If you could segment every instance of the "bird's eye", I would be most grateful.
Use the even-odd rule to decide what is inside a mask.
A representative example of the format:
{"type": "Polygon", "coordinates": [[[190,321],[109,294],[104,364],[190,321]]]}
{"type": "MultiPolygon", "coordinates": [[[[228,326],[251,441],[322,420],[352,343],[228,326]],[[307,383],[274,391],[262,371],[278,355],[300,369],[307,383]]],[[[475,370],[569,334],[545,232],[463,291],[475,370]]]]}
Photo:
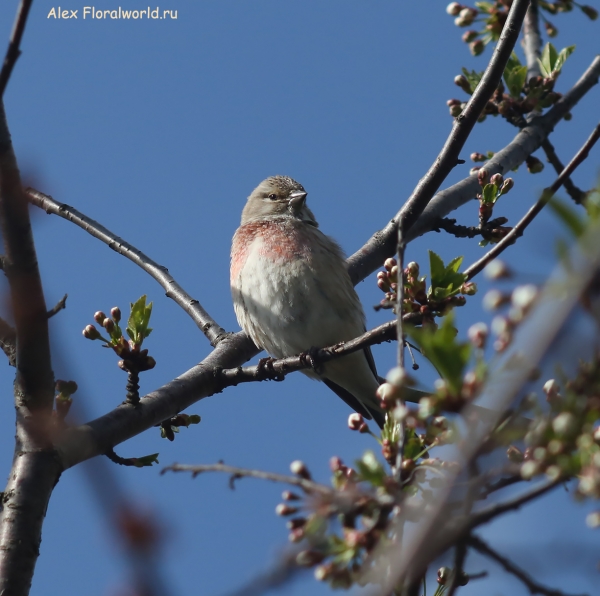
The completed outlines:
{"type": "Polygon", "coordinates": [[[271,200],[275,200],[277,199],[277,195],[273,193],[272,193],[268,195],[268,198],[271,200]]]}

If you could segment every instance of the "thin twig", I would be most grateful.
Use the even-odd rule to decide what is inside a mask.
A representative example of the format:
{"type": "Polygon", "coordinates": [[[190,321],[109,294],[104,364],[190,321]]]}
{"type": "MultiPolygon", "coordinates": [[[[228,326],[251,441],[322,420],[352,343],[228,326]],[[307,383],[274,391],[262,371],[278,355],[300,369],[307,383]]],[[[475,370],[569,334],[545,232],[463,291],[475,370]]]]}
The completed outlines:
{"type": "Polygon", "coordinates": [[[17,12],[8,47],[0,73],[0,99],[2,98],[14,66],[21,53],[20,48],[21,40],[24,32],[29,11],[33,0],[21,0],[17,12]]]}
{"type": "Polygon", "coordinates": [[[50,214],[57,215],[73,223],[103,242],[118,253],[126,257],[153,277],[166,290],[166,296],[173,299],[194,321],[210,342],[214,348],[227,334],[212,318],[203,308],[198,301],[187,294],[169,273],[167,268],[158,264],[142,252],[100,224],[69,205],[58,203],[51,197],[32,188],[28,188],[25,192],[30,202],[50,214]]]}
{"type": "Polygon", "coordinates": [[[504,502],[496,504],[475,513],[467,520],[464,531],[466,532],[471,530],[490,521],[496,517],[509,511],[516,510],[531,501],[536,499],[557,487],[563,483],[565,479],[559,479],[540,484],[530,491],[504,502]]]}
{"type": "Polygon", "coordinates": [[[460,539],[455,548],[455,554],[452,574],[450,584],[448,588],[447,596],[454,596],[464,575],[464,565],[467,553],[467,547],[465,539],[460,539]]]}
{"type": "Polygon", "coordinates": [[[307,493],[318,493],[326,495],[332,495],[337,492],[334,488],[297,476],[293,476],[231,466],[220,463],[215,464],[195,465],[173,464],[164,468],[161,472],[161,475],[169,471],[176,472],[187,472],[191,473],[193,477],[206,472],[217,472],[229,474],[235,479],[245,477],[249,477],[281,483],[288,484],[301,488],[307,493]]]}
{"type": "MultiPolygon", "coordinates": [[[[559,176],[564,169],[564,166],[558,156],[552,143],[548,139],[544,139],[541,146],[544,151],[548,161],[554,168],[559,176]]],[[[586,193],[577,187],[573,182],[569,176],[564,181],[564,187],[566,191],[576,204],[581,204],[586,195],[586,193]]]]}
{"type": "MultiPolygon", "coordinates": [[[[507,558],[501,555],[480,538],[476,536],[472,535],[467,540],[467,544],[483,555],[499,563],[506,571],[519,579],[527,588],[532,595],[537,594],[545,596],[570,596],[562,591],[546,587],[533,580],[530,575],[507,558]]],[[[586,595],[577,595],[580,596],[588,596],[586,595]]]]}
{"type": "Polygon", "coordinates": [[[68,296],[66,293],[57,303],[54,307],[47,312],[47,317],[50,318],[56,315],[57,313],[66,308],[66,301],[68,296]]]}
{"type": "Polygon", "coordinates": [[[540,198],[506,236],[481,258],[464,271],[468,280],[471,279],[481,271],[485,266],[499,255],[509,246],[515,242],[517,238],[521,236],[527,227],[546,205],[568,177],[587,157],[591,149],[600,138],[600,124],[598,124],[590,136],[551,186],[544,190],[540,198]]]}

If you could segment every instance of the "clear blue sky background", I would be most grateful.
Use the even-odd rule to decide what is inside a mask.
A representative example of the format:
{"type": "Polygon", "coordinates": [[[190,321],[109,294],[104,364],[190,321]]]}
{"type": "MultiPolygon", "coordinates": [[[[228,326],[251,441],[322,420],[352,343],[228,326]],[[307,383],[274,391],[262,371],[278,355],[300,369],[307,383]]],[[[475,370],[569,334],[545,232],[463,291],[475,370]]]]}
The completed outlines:
{"type": "MultiPolygon", "coordinates": [[[[82,19],[84,3],[67,1],[60,7],[80,11],[78,20],[49,20],[50,1],[35,1],[17,65],[4,98],[17,154],[26,182],[93,217],[162,264],[227,330],[238,330],[228,289],[229,244],[246,197],[265,176],[284,173],[301,181],[323,230],[337,238],[350,254],[395,214],[439,151],[452,125],[445,100],[464,95],[452,83],[461,66],[482,70],[489,56],[471,58],[442,2],[300,1],[166,0],[159,8],[177,10],[177,20],[118,21],[82,19]]],[[[48,304],[69,293],[67,308],[51,321],[56,377],[76,379],[81,418],[97,417],[116,406],[124,397],[125,374],[117,368],[115,355],[80,334],[96,310],[129,303],[145,293],[154,302],[153,333],[147,344],[159,364],[141,378],[143,393],[160,386],[204,358],[211,349],[203,335],[152,279],[101,243],[66,221],[34,212],[35,236],[48,304]]],[[[162,565],[173,594],[225,594],[273,563],[287,541],[284,521],[273,514],[282,487],[245,479],[231,492],[224,476],[159,475],[160,467],[138,470],[113,467],[112,471],[139,508],[155,512],[165,529],[162,565]]],[[[161,464],[216,462],[286,472],[292,459],[304,459],[318,480],[328,481],[328,459],[335,454],[352,463],[373,441],[346,430],[347,406],[323,386],[295,373],[283,383],[245,385],[204,400],[189,410],[202,416],[202,424],[182,431],[171,444],[154,429],[116,448],[124,457],[159,452],[161,464]]],[[[128,567],[81,466],[63,474],[50,503],[31,595],[113,595],[128,582],[128,567]]],[[[484,530],[484,534],[543,581],[571,592],[594,592],[597,585],[598,536],[584,526],[587,507],[573,504],[570,495],[560,492],[484,530]]],[[[523,281],[541,282],[554,263],[554,245],[561,228],[544,213],[507,256],[523,281]]],[[[557,86],[566,92],[598,53],[599,25],[574,12],[555,21],[560,31],[556,46],[578,44],[557,86]]],[[[564,162],[568,161],[598,121],[597,87],[575,108],[573,121],[559,123],[553,139],[564,162]]],[[[467,265],[483,253],[476,242],[433,233],[410,245],[408,256],[427,270],[426,249],[436,250],[446,261],[462,253],[467,265]]],[[[496,213],[516,221],[554,176],[549,166],[536,177],[519,170],[514,191],[502,199],[496,213]]],[[[9,473],[13,444],[12,368],[0,367],[0,470],[9,473]]],[[[490,570],[491,578],[469,585],[461,594],[520,595],[526,590],[489,563],[472,556],[467,571],[490,570]]],[[[463,153],[501,149],[516,133],[505,122],[490,119],[476,128],[463,153]]],[[[381,297],[372,276],[358,287],[371,327],[387,320],[390,314],[371,310],[381,297]]],[[[17,0],[0,3],[0,50],[12,27],[17,0]]],[[[471,322],[491,318],[480,309],[482,291],[459,316],[462,335],[471,322]]],[[[282,590],[291,595],[329,593],[309,575],[282,590]]],[[[577,172],[576,181],[585,189],[595,184],[599,149],[577,172]]],[[[382,374],[393,365],[394,345],[374,350],[382,374]]],[[[475,202],[458,212],[462,224],[477,224],[475,202]]],[[[471,165],[456,168],[447,184],[465,177],[471,165]]],[[[418,380],[429,386],[434,377],[424,364],[418,380]]],[[[147,4],[121,0],[122,8],[143,9],[147,4]]],[[[95,8],[117,8],[120,3],[97,0],[95,8]]],[[[571,348],[576,337],[564,335],[571,348]]]]}

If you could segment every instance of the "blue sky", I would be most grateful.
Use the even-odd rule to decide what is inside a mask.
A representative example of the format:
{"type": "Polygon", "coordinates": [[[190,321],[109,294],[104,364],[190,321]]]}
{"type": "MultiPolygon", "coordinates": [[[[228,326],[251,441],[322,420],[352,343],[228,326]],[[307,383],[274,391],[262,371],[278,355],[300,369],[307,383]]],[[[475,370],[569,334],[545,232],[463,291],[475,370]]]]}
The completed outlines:
{"type": "MultiPolygon", "coordinates": [[[[41,0],[34,3],[22,45],[23,50],[5,94],[6,111],[25,182],[88,214],[163,265],[228,330],[238,330],[228,289],[229,245],[247,195],[266,176],[284,173],[302,182],[320,226],[351,254],[395,214],[441,148],[452,124],[445,100],[464,95],[452,82],[462,66],[483,70],[488,56],[471,58],[442,2],[296,1],[169,0],[158,7],[177,11],[177,19],[138,21],[82,19],[84,3],[70,2],[60,8],[78,11],[79,19],[47,18],[54,4],[41,0]]],[[[146,274],[74,225],[33,211],[36,241],[48,305],[68,293],[67,309],[51,320],[55,376],[77,380],[80,389],[75,397],[81,419],[99,416],[123,401],[125,380],[113,354],[80,336],[96,310],[127,305],[144,293],[154,302],[153,331],[147,346],[159,364],[141,378],[143,393],[161,385],[205,358],[211,347],[191,321],[146,274]]],[[[225,476],[159,475],[160,469],[114,469],[118,481],[141,509],[155,512],[164,528],[163,571],[175,594],[225,594],[272,564],[288,540],[284,521],[273,515],[282,487],[246,479],[230,492],[225,476]]],[[[304,459],[318,480],[328,481],[328,459],[335,454],[350,462],[375,444],[346,430],[347,406],[323,386],[295,373],[283,383],[243,385],[203,401],[189,410],[202,416],[201,425],[182,430],[173,444],[160,439],[157,428],[116,448],[122,456],[137,456],[159,451],[161,464],[218,462],[286,473],[291,460],[304,459]]],[[[127,582],[127,567],[82,468],[64,473],[51,500],[31,595],[78,594],[96,596],[113,595],[127,582]]],[[[598,537],[584,526],[586,509],[561,492],[485,530],[485,535],[544,581],[572,592],[593,591],[598,537]]],[[[554,246],[561,229],[549,214],[542,214],[507,256],[522,280],[541,283],[554,264],[554,246]]],[[[575,12],[554,21],[560,32],[556,46],[578,45],[559,80],[558,91],[567,91],[598,53],[598,26],[575,12]]],[[[575,109],[572,122],[559,124],[552,139],[565,164],[597,123],[598,89],[593,89],[575,109]]],[[[427,249],[436,250],[446,261],[463,254],[468,265],[484,252],[476,243],[433,232],[410,245],[408,255],[427,271],[427,249]]],[[[516,186],[495,211],[515,222],[554,177],[548,165],[542,174],[515,173],[516,186]]],[[[0,465],[7,475],[12,455],[14,412],[11,400],[13,369],[0,366],[1,403],[0,465]]],[[[489,119],[476,128],[462,155],[501,149],[516,133],[504,122],[489,119]]],[[[472,557],[467,571],[491,570],[491,583],[474,582],[460,593],[526,594],[523,588],[480,559],[472,557]]],[[[381,297],[372,276],[358,287],[371,327],[386,321],[390,313],[371,310],[381,297]]],[[[480,306],[483,290],[458,317],[463,335],[471,322],[490,319],[480,306]]],[[[598,174],[598,149],[577,172],[576,183],[591,188],[598,174]]],[[[308,575],[282,592],[293,595],[329,593],[308,575]]],[[[0,4],[0,40],[8,40],[17,0],[0,4]]],[[[375,348],[376,363],[383,374],[393,365],[395,346],[375,348]]],[[[459,210],[460,224],[477,224],[476,203],[459,210]]],[[[575,322],[563,335],[570,347],[584,326],[575,322]]],[[[469,163],[455,169],[445,186],[468,175],[469,163]]],[[[434,379],[425,363],[417,376],[426,387],[434,379]]],[[[96,8],[118,8],[118,3],[98,0],[96,8]]],[[[124,9],[144,9],[132,0],[121,1],[124,9]]]]}

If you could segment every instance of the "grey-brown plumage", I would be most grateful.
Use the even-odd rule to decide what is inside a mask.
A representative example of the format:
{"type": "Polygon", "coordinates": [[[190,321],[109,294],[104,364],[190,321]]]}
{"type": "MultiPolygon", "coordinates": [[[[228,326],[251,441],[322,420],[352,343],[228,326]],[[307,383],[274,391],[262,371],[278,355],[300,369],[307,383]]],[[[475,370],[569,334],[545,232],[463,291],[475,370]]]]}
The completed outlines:
{"type": "MultiPolygon", "coordinates": [[[[314,215],[306,205],[306,192],[302,185],[287,176],[274,176],[263,181],[250,195],[243,211],[241,225],[234,235],[231,257],[231,286],[235,312],[240,325],[258,346],[277,358],[294,355],[312,348],[321,348],[357,337],[365,331],[364,313],[347,271],[344,256],[338,244],[320,231],[314,215]]],[[[321,380],[353,408],[369,419],[373,416],[380,426],[384,418],[375,395],[379,382],[371,353],[368,348],[325,364],[320,375],[311,370],[304,371],[309,377],[321,380]]]]}

